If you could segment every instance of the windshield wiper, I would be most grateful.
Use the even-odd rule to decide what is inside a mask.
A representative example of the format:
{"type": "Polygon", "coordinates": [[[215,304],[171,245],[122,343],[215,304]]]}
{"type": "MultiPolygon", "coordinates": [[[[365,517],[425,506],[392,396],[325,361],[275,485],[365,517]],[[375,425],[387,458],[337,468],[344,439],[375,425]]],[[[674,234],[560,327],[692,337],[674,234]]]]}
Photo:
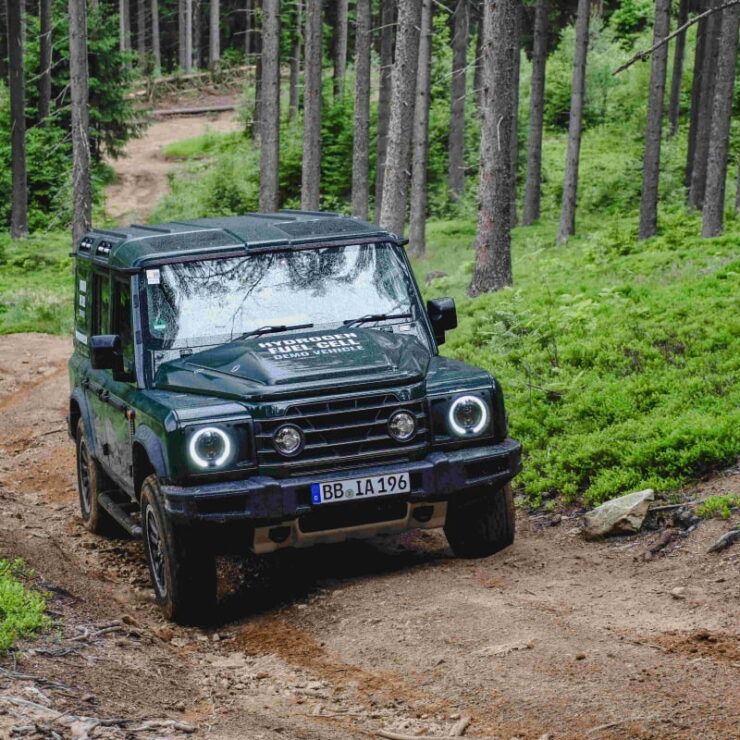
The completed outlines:
{"type": "Polygon", "coordinates": [[[266,334],[282,332],[286,331],[304,329],[313,327],[314,323],[305,323],[307,324],[285,325],[267,325],[244,333],[231,340],[232,342],[241,341],[254,336],[260,336],[266,334]]]}
{"type": "Polygon", "coordinates": [[[373,321],[377,321],[395,319],[399,319],[412,318],[412,314],[408,312],[404,313],[396,314],[369,314],[353,319],[343,321],[343,326],[350,326],[357,324],[373,321]]]}

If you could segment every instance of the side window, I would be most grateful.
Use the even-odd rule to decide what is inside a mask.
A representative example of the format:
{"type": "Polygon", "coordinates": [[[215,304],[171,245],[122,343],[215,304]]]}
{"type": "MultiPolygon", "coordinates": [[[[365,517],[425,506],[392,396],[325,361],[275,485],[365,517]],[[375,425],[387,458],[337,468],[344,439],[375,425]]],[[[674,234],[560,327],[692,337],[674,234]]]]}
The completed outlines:
{"type": "Polygon", "coordinates": [[[96,335],[105,334],[110,334],[110,278],[107,274],[96,272],[94,276],[93,294],[94,298],[93,318],[92,334],[96,335]]]}
{"type": "Polygon", "coordinates": [[[130,284],[116,280],[114,284],[113,301],[113,333],[119,335],[121,339],[121,347],[124,363],[124,371],[130,373],[134,371],[134,346],[132,325],[131,294],[130,284]]]}

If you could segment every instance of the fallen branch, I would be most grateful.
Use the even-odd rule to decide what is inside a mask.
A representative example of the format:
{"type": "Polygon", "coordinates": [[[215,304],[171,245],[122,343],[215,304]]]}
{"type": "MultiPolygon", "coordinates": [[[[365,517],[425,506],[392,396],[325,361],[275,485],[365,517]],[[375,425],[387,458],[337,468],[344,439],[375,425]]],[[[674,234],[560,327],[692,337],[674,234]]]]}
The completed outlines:
{"type": "MultiPolygon", "coordinates": [[[[406,735],[383,730],[375,731],[376,735],[387,740],[451,740],[452,736],[448,735],[444,736],[407,735],[406,735]]],[[[496,738],[489,737],[487,738],[477,738],[474,740],[499,740],[496,738]]]]}
{"type": "Polygon", "coordinates": [[[725,549],[734,543],[740,541],[740,529],[735,529],[728,532],[723,535],[717,540],[707,549],[707,553],[718,552],[725,549]]]}
{"type": "Polygon", "coordinates": [[[65,691],[70,690],[70,687],[66,686],[65,685],[45,678],[13,671],[0,667],[0,675],[4,677],[20,680],[26,680],[41,683],[50,688],[65,691]]]}
{"type": "Polygon", "coordinates": [[[587,735],[611,728],[619,725],[645,721],[647,719],[644,717],[634,717],[636,718],[631,718],[612,722],[600,725],[587,730],[585,734],[587,735]]]}
{"type": "Polygon", "coordinates": [[[217,105],[197,107],[153,110],[152,115],[156,117],[168,116],[193,115],[216,112],[232,111],[236,109],[236,104],[228,104],[224,105],[217,105]]]}
{"type": "Polygon", "coordinates": [[[708,10],[691,19],[672,33],[665,37],[648,49],[637,53],[629,60],[614,71],[611,75],[615,76],[625,70],[637,61],[644,61],[658,49],[668,43],[674,38],[684,32],[690,27],[704,18],[714,13],[722,11],[730,7],[740,4],[740,0],[730,0],[720,6],[715,7],[708,10]]]}
{"type": "Polygon", "coordinates": [[[656,507],[652,507],[648,510],[651,512],[662,511],[676,509],[686,507],[695,506],[703,503],[707,501],[707,497],[704,498],[693,500],[677,504],[673,504],[660,506],[656,507]]]}
{"type": "Polygon", "coordinates": [[[127,732],[141,732],[153,729],[159,729],[166,728],[180,731],[186,733],[192,733],[196,731],[197,727],[186,723],[173,720],[149,720],[142,723],[140,726],[128,729],[127,732]]]}
{"type": "Polygon", "coordinates": [[[471,721],[471,717],[467,715],[463,715],[453,726],[450,731],[450,736],[454,737],[458,737],[462,736],[467,728],[471,721]]]}

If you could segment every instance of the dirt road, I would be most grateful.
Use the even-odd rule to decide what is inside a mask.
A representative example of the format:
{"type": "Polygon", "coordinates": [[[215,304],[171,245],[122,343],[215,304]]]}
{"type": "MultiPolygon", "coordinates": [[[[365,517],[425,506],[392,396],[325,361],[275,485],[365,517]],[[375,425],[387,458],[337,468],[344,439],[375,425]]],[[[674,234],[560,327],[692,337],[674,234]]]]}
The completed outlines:
{"type": "Polygon", "coordinates": [[[209,130],[222,132],[238,130],[239,124],[233,111],[208,115],[191,115],[179,117],[171,117],[151,123],[143,138],[132,140],[126,145],[124,157],[109,162],[117,174],[116,182],[106,188],[106,207],[109,215],[121,223],[139,222],[144,224],[156,204],[168,191],[167,176],[174,164],[163,156],[162,151],[168,144],[202,134],[209,130]]]}
{"type": "MultiPolygon", "coordinates": [[[[261,573],[245,580],[238,561],[223,563],[224,587],[230,590],[219,628],[206,631],[169,626],[161,619],[151,597],[140,542],[93,537],[82,528],[77,515],[73,447],[65,434],[67,340],[29,333],[0,339],[0,557],[24,557],[52,597],[49,605],[58,627],[1,663],[6,670],[45,679],[39,682],[0,672],[0,738],[14,727],[49,724],[55,715],[1,699],[11,696],[75,715],[140,722],[97,727],[88,737],[182,737],[195,725],[195,738],[367,739],[383,728],[410,735],[444,735],[461,715],[473,718],[465,737],[524,738],[740,738],[740,547],[710,556],[704,550],[728,525],[709,521],[649,562],[642,555],[659,533],[589,545],[573,531],[578,519],[520,516],[518,542],[505,552],[481,561],[453,560],[441,533],[420,533],[316,549],[265,561],[261,573]],[[178,722],[133,732],[145,720],[178,722]]],[[[740,491],[740,476],[736,473],[702,484],[698,493],[740,491]]],[[[26,737],[87,737],[67,727],[62,716],[50,731],[26,737]]]]}

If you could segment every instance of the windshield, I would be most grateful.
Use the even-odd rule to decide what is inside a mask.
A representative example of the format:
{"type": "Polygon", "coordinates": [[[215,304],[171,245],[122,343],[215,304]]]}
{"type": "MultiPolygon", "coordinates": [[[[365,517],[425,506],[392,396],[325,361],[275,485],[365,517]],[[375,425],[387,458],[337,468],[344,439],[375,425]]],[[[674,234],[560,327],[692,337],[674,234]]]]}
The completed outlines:
{"type": "Polygon", "coordinates": [[[393,245],[384,243],[273,252],[244,256],[165,265],[144,271],[145,299],[144,323],[148,347],[170,349],[212,345],[230,341],[248,332],[268,326],[312,324],[317,327],[336,326],[347,320],[370,314],[410,314],[416,318],[414,294],[405,264],[393,245]]]}

